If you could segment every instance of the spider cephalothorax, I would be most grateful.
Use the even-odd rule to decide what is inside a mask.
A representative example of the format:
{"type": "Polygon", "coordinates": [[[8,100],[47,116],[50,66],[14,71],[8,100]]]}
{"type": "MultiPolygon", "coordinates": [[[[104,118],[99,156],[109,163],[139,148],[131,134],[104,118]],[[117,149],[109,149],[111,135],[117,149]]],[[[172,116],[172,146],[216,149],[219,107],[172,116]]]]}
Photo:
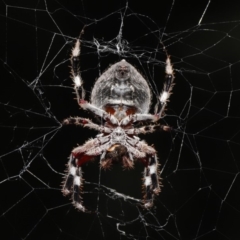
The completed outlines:
{"type": "Polygon", "coordinates": [[[82,84],[79,67],[80,45],[80,41],[78,38],[72,51],[71,61],[72,77],[78,102],[81,108],[88,110],[104,120],[101,125],[93,123],[91,120],[79,117],[65,119],[63,124],[74,124],[84,126],[101,132],[93,139],[89,139],[84,145],[73,148],[68,164],[68,168],[62,191],[64,195],[72,194],[73,203],[75,207],[82,211],[86,211],[81,199],[82,179],[82,173],[81,166],[95,156],[100,156],[100,166],[104,169],[108,169],[114,162],[121,162],[125,168],[133,168],[135,160],[139,160],[145,165],[144,176],[144,189],[145,193],[143,203],[143,207],[150,208],[153,204],[154,196],[160,192],[160,177],[158,171],[158,161],[155,149],[139,139],[136,135],[150,133],[159,130],[169,131],[170,127],[158,124],[158,120],[162,118],[163,114],[173,86],[174,75],[169,56],[167,56],[166,65],[166,81],[164,85],[163,90],[158,99],[159,104],[155,108],[155,113],[150,115],[149,110],[151,99],[151,92],[146,80],[143,77],[135,68],[124,59],[114,64],[98,78],[93,88],[91,95],[91,104],[85,100],[85,93],[82,84]],[[140,128],[135,125],[140,122],[144,123],[140,128]],[[155,122],[149,126],[148,122],[155,122]]]}

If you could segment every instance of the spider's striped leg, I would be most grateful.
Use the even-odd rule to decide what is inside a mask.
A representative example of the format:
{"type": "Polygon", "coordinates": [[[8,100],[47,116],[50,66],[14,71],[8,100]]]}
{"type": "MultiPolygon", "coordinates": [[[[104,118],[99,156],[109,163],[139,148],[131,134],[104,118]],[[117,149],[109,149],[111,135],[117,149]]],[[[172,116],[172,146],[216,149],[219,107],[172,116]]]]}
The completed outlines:
{"type": "Polygon", "coordinates": [[[149,208],[153,206],[154,195],[158,195],[160,191],[160,179],[158,171],[158,162],[156,152],[156,150],[152,147],[147,144],[143,141],[140,141],[138,137],[133,137],[135,138],[127,137],[127,143],[128,149],[135,157],[141,161],[142,161],[145,166],[144,175],[144,182],[143,189],[145,193],[144,198],[144,207],[149,208]]]}
{"type": "Polygon", "coordinates": [[[75,177],[77,170],[76,160],[71,153],[69,161],[67,165],[67,169],[66,172],[68,173],[64,178],[62,190],[62,192],[65,196],[66,195],[70,194],[73,186],[74,177],[75,177]]]}
{"type": "Polygon", "coordinates": [[[162,92],[159,97],[160,105],[160,107],[158,103],[155,107],[155,114],[160,118],[164,115],[164,111],[167,104],[169,98],[171,94],[171,91],[174,85],[173,80],[174,82],[174,71],[171,63],[170,56],[167,56],[167,58],[165,68],[166,77],[165,75],[165,81],[162,92]]]}
{"type": "Polygon", "coordinates": [[[73,124],[79,126],[88,127],[88,128],[96,130],[102,133],[107,133],[107,134],[111,133],[111,129],[110,129],[107,127],[93,123],[90,119],[78,117],[70,117],[66,119],[63,122],[64,125],[68,125],[73,124]]]}
{"type": "Polygon", "coordinates": [[[74,83],[74,87],[77,98],[78,103],[80,99],[84,99],[85,97],[85,91],[83,87],[83,82],[80,75],[80,59],[79,61],[80,53],[80,46],[81,44],[79,39],[77,39],[73,48],[72,48],[70,61],[71,63],[71,76],[74,83]]]}
{"type": "Polygon", "coordinates": [[[67,171],[68,173],[63,184],[63,186],[62,191],[64,195],[67,195],[72,194],[73,205],[78,209],[81,211],[86,212],[86,210],[82,203],[81,192],[83,185],[82,173],[81,166],[85,163],[90,160],[95,156],[102,154],[103,150],[104,152],[107,147],[109,147],[109,136],[103,136],[103,134],[99,134],[97,138],[89,140],[83,145],[75,148],[72,152],[68,163],[68,167],[67,171]]]}
{"type": "Polygon", "coordinates": [[[149,208],[153,206],[154,195],[158,195],[161,190],[160,189],[160,180],[158,174],[158,163],[156,154],[152,155],[149,155],[147,156],[148,158],[146,162],[146,164],[144,172],[144,189],[145,193],[144,198],[144,207],[149,208]]]}
{"type": "Polygon", "coordinates": [[[75,157],[73,153],[72,153],[69,160],[67,172],[68,172],[68,175],[67,175],[63,185],[62,191],[64,195],[70,195],[68,194],[72,193],[72,198],[74,206],[78,209],[84,212],[85,211],[85,207],[82,204],[81,196],[80,195],[83,184],[82,173],[81,167],[79,165],[79,161],[83,162],[81,163],[88,161],[86,160],[90,160],[91,156],[82,156],[83,158],[79,160],[75,157]]]}
{"type": "Polygon", "coordinates": [[[136,135],[134,136],[141,134],[145,134],[152,133],[156,131],[172,131],[172,128],[171,127],[166,125],[155,124],[153,125],[148,125],[137,128],[133,128],[126,130],[126,133],[130,135],[136,135]]]}

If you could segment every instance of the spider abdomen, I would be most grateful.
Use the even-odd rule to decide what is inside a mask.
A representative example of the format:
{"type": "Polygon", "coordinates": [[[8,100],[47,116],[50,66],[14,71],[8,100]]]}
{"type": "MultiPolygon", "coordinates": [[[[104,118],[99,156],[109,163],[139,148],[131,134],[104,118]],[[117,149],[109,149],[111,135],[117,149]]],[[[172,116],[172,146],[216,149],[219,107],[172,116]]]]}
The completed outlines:
{"type": "Polygon", "coordinates": [[[119,113],[125,111],[125,115],[129,115],[129,112],[140,113],[148,113],[150,105],[151,97],[151,92],[147,82],[135,68],[125,60],[121,60],[121,61],[114,64],[101,75],[97,80],[93,88],[91,96],[91,103],[97,107],[107,110],[111,106],[114,110],[117,115],[123,115],[119,113]]]}

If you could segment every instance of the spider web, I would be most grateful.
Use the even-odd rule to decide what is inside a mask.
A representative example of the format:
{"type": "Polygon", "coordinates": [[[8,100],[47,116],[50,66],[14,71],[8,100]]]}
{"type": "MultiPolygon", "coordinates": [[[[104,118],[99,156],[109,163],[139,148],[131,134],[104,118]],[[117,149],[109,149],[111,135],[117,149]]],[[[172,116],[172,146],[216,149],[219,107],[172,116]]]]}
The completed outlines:
{"type": "Polygon", "coordinates": [[[60,1],[41,0],[21,1],[1,0],[1,92],[0,96],[1,116],[0,181],[0,220],[2,239],[172,239],[239,239],[240,206],[239,181],[240,107],[239,103],[240,95],[240,47],[240,22],[239,15],[240,5],[229,1],[218,3],[211,1],[161,1],[160,7],[155,3],[145,2],[141,4],[130,1],[60,1]],[[175,84],[163,123],[173,127],[172,133],[157,132],[140,138],[147,140],[149,145],[153,144],[158,152],[163,188],[155,203],[155,207],[148,211],[141,208],[141,191],[143,166],[136,162],[134,170],[124,172],[121,165],[114,165],[111,171],[100,171],[97,159],[83,167],[85,181],[83,199],[85,206],[93,212],[89,214],[79,212],[73,207],[69,198],[63,196],[61,192],[61,183],[67,161],[72,149],[96,135],[95,131],[74,126],[62,126],[62,121],[69,116],[94,117],[80,109],[74,97],[69,71],[69,56],[75,39],[84,26],[86,26],[81,48],[81,72],[88,99],[94,82],[108,66],[124,58],[136,67],[149,82],[153,93],[153,107],[164,83],[164,64],[166,57],[163,45],[171,56],[175,71],[175,84]]]}

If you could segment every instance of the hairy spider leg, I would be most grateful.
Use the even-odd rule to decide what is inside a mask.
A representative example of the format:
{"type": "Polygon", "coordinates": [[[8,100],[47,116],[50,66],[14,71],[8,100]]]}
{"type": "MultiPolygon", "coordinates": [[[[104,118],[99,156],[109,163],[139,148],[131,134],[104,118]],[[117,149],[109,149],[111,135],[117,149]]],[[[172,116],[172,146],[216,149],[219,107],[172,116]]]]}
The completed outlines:
{"type": "MultiPolygon", "coordinates": [[[[83,182],[82,175],[81,167],[79,167],[79,162],[73,154],[71,154],[70,157],[68,164],[68,168],[67,170],[68,174],[64,182],[63,186],[62,191],[64,195],[69,195],[71,192],[72,194],[73,205],[78,209],[84,212],[85,211],[85,207],[82,204],[82,200],[80,194],[83,182]]],[[[86,157],[85,159],[84,158],[85,162],[87,161],[86,157]]]]}
{"type": "Polygon", "coordinates": [[[68,174],[66,178],[65,179],[63,186],[62,191],[65,196],[70,194],[71,193],[72,193],[72,197],[73,205],[78,209],[81,211],[86,212],[86,208],[84,207],[82,203],[82,199],[81,195],[83,184],[82,171],[81,166],[85,163],[92,159],[95,156],[91,155],[87,155],[83,153],[80,154],[74,153],[75,148],[70,156],[70,158],[67,170],[68,174]]]}
{"type": "Polygon", "coordinates": [[[95,156],[102,154],[102,152],[110,146],[109,140],[109,136],[103,136],[103,134],[99,134],[97,138],[91,139],[84,144],[84,145],[77,147],[72,150],[68,164],[67,173],[68,173],[63,184],[63,186],[62,191],[64,195],[69,195],[71,192],[72,194],[73,205],[78,209],[84,212],[86,211],[85,207],[82,204],[81,196],[81,192],[83,184],[82,173],[81,166],[85,163],[92,159],[95,156]]]}
{"type": "Polygon", "coordinates": [[[144,200],[144,205],[147,209],[148,208],[152,207],[155,195],[158,195],[161,190],[160,187],[160,183],[161,177],[160,179],[160,174],[158,171],[158,166],[159,166],[157,157],[156,152],[156,151],[153,147],[148,145],[147,143],[143,141],[139,141],[140,139],[135,136],[135,141],[136,141],[135,145],[137,149],[141,152],[146,154],[144,159],[143,157],[142,159],[142,163],[143,162],[145,166],[144,173],[144,193],[145,191],[144,200]]]}
{"type": "Polygon", "coordinates": [[[80,52],[80,46],[81,44],[79,39],[77,39],[73,48],[72,47],[72,52],[70,60],[71,64],[71,71],[72,79],[74,84],[74,88],[77,98],[78,103],[80,100],[85,98],[85,91],[83,87],[83,82],[81,78],[80,71],[80,58],[79,60],[80,52]]]}
{"type": "Polygon", "coordinates": [[[173,129],[169,126],[163,125],[161,125],[158,123],[156,124],[143,126],[138,128],[132,128],[126,131],[127,134],[132,135],[136,135],[134,136],[141,134],[145,134],[152,133],[156,131],[170,131],[173,129]]]}
{"type": "Polygon", "coordinates": [[[172,93],[171,91],[172,91],[174,85],[173,80],[174,82],[174,72],[173,67],[171,63],[170,56],[167,56],[165,70],[166,75],[165,76],[165,81],[162,92],[159,97],[160,104],[160,108],[158,105],[155,107],[155,114],[157,114],[160,119],[164,114],[165,109],[169,98],[172,93]]]}
{"type": "Polygon", "coordinates": [[[90,119],[78,117],[70,117],[66,119],[63,122],[64,125],[71,125],[71,124],[79,126],[87,127],[91,129],[93,129],[102,133],[107,133],[107,134],[111,133],[111,129],[107,127],[93,123],[90,119]]]}
{"type": "Polygon", "coordinates": [[[144,200],[144,207],[148,208],[152,207],[154,199],[154,196],[159,194],[160,190],[161,192],[158,174],[158,163],[156,154],[154,155],[149,155],[145,164],[144,177],[144,193],[145,191],[144,200]]]}

